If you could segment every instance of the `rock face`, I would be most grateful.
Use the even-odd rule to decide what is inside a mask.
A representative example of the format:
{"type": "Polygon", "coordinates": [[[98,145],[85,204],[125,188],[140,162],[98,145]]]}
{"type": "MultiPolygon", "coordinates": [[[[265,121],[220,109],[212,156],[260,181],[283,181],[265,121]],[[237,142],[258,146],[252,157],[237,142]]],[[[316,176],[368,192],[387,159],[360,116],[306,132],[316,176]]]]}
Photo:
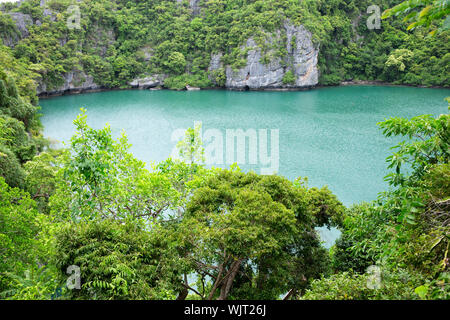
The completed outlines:
{"type": "Polygon", "coordinates": [[[33,21],[30,15],[17,12],[6,13],[11,17],[17,28],[20,34],[12,35],[5,35],[7,36],[2,35],[1,37],[3,40],[5,45],[11,47],[15,46],[20,40],[28,36],[29,34],[28,26],[33,25],[33,21]]]}
{"type": "Polygon", "coordinates": [[[211,59],[209,69],[211,71],[219,70],[217,69],[223,68],[223,64],[221,61],[222,55],[223,57],[222,53],[219,53],[211,55],[211,59]]]}
{"type": "MultiPolygon", "coordinates": [[[[285,32],[287,40],[286,43],[287,56],[282,59],[277,57],[270,59],[269,63],[265,64],[262,62],[263,54],[261,48],[258,47],[252,38],[248,39],[247,43],[240,49],[247,50],[247,62],[246,66],[238,70],[233,70],[230,66],[226,66],[226,87],[233,89],[266,89],[311,87],[318,83],[318,70],[317,66],[319,49],[312,43],[312,34],[302,26],[295,26],[285,23],[284,28],[274,37],[268,37],[267,44],[271,44],[280,39],[280,33],[285,32]],[[290,72],[295,78],[287,83],[282,82],[287,72],[290,72]]],[[[212,57],[210,67],[210,71],[217,70],[220,66],[217,55],[212,57]]],[[[270,49],[265,53],[271,55],[274,49],[270,49]]]]}
{"type": "MultiPolygon", "coordinates": [[[[189,0],[189,6],[191,9],[193,14],[196,15],[200,13],[200,1],[202,0],[189,0]]],[[[180,5],[182,4],[183,0],[177,0],[175,1],[180,5]]]]}
{"type": "Polygon", "coordinates": [[[189,4],[191,9],[193,10],[193,14],[196,15],[198,15],[200,12],[200,0],[189,0],[189,4]]]}
{"type": "Polygon", "coordinates": [[[189,91],[195,91],[202,90],[198,87],[194,87],[187,85],[186,86],[186,90],[189,91]]]}
{"type": "Polygon", "coordinates": [[[166,76],[164,75],[154,75],[146,77],[132,80],[134,81],[129,82],[129,84],[132,88],[147,89],[156,87],[161,86],[163,86],[166,76]]]}
{"type": "Polygon", "coordinates": [[[29,32],[27,26],[33,24],[33,21],[30,15],[21,13],[19,12],[10,12],[12,13],[8,13],[14,21],[18,29],[22,35],[22,37],[25,37],[29,35],[29,32]]]}
{"type": "Polygon", "coordinates": [[[84,49],[93,53],[101,57],[105,57],[109,48],[114,45],[115,39],[116,41],[116,36],[112,27],[108,27],[101,26],[96,23],[91,25],[90,25],[86,33],[86,40],[84,45],[84,49]]]}
{"type": "Polygon", "coordinates": [[[85,91],[101,89],[99,88],[101,87],[94,83],[93,77],[84,73],[83,71],[74,71],[63,74],[64,84],[59,87],[55,89],[48,89],[45,83],[39,83],[37,89],[37,95],[53,95],[62,94],[66,92],[76,93],[85,91]]]}

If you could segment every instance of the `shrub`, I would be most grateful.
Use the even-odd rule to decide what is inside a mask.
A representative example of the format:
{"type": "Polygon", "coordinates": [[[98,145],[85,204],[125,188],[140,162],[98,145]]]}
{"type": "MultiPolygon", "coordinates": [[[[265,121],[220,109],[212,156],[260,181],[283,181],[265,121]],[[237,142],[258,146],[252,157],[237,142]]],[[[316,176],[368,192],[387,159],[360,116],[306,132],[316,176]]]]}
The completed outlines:
{"type": "Polygon", "coordinates": [[[419,295],[414,290],[421,284],[423,280],[420,276],[411,274],[401,269],[399,272],[393,273],[386,271],[381,272],[379,282],[373,280],[377,279],[368,274],[357,274],[352,271],[335,274],[331,276],[313,281],[310,287],[301,298],[303,300],[379,300],[392,299],[396,300],[407,299],[419,299],[419,295]]]}
{"type": "MultiPolygon", "coordinates": [[[[67,277],[66,272],[70,265],[79,265],[81,276],[81,289],[68,291],[68,297],[76,299],[174,299],[178,281],[177,266],[172,263],[165,263],[177,261],[164,258],[162,248],[164,241],[153,236],[140,225],[131,222],[123,223],[107,219],[80,223],[67,223],[56,235],[56,263],[62,278],[67,277]]],[[[170,256],[171,250],[166,248],[164,253],[170,256]]]]}
{"type": "Polygon", "coordinates": [[[0,176],[5,179],[6,183],[13,187],[22,187],[25,175],[19,161],[12,151],[6,147],[0,144],[0,176]]]}
{"type": "Polygon", "coordinates": [[[282,79],[283,84],[287,85],[288,84],[292,85],[295,84],[296,78],[292,70],[288,70],[284,75],[282,79]]]}

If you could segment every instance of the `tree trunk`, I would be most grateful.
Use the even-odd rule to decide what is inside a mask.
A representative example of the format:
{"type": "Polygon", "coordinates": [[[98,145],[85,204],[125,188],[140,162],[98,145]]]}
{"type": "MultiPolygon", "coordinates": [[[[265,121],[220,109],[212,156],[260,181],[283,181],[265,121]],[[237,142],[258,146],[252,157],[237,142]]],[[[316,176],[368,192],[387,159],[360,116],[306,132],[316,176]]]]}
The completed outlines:
{"type": "Polygon", "coordinates": [[[295,289],[291,289],[283,299],[284,300],[290,300],[290,298],[294,295],[295,295],[297,290],[295,289]]]}
{"type": "Polygon", "coordinates": [[[220,294],[217,300],[226,300],[228,296],[231,289],[232,284],[239,270],[239,268],[243,260],[244,259],[240,259],[233,262],[230,268],[230,273],[229,275],[223,284],[222,283],[220,294]]]}
{"type": "Polygon", "coordinates": [[[186,288],[182,289],[182,291],[180,291],[177,298],[175,299],[178,300],[185,300],[187,298],[188,294],[188,290],[189,289],[186,288]]]}
{"type": "MultiPolygon", "coordinates": [[[[178,300],[185,300],[187,298],[189,291],[185,286],[179,293],[177,298],[175,299],[178,300]]],[[[184,274],[184,281],[186,285],[188,284],[187,281],[187,276],[188,275],[184,274]]]]}

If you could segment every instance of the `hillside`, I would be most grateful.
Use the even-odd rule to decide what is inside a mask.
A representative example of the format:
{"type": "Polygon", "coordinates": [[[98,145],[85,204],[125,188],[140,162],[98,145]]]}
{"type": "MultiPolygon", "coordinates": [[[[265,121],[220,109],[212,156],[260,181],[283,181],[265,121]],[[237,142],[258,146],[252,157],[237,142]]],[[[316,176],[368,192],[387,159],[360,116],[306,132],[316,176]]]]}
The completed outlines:
{"type": "Polygon", "coordinates": [[[0,5],[0,299],[25,300],[355,300],[450,300],[450,117],[444,98],[450,86],[450,2],[441,0],[394,1],[340,0],[25,0],[0,5]],[[40,96],[119,88],[161,89],[224,88],[238,90],[293,90],[368,81],[417,86],[439,86],[445,89],[361,87],[331,88],[301,92],[230,92],[223,90],[189,92],[124,90],[47,99],[48,107],[66,118],[53,116],[38,106],[40,96]],[[358,189],[378,192],[377,197],[347,207],[331,183],[342,179],[341,189],[353,194],[358,189]],[[172,155],[157,162],[155,154],[142,161],[133,146],[153,152],[166,146],[172,155]],[[338,228],[340,236],[329,249],[323,243],[319,228],[338,228]],[[398,17],[374,21],[378,8],[398,17]],[[367,183],[376,178],[388,184],[383,192],[367,183]],[[261,175],[245,168],[248,145],[248,163],[261,165],[261,175]],[[290,165],[289,177],[283,177],[279,154],[290,165]],[[43,135],[43,122],[46,129],[56,122],[59,132],[43,135]],[[385,168],[368,160],[386,154],[385,168]],[[127,124],[138,138],[137,144],[126,136],[127,124]],[[66,142],[57,150],[48,136],[66,142]],[[217,162],[207,163],[213,152],[217,162]],[[321,185],[311,183],[317,176],[321,185]],[[154,147],[154,141],[167,143],[154,147]],[[186,127],[194,119],[194,128],[186,127]]]}
{"type": "MultiPolygon", "coordinates": [[[[78,1],[75,8],[70,0],[26,0],[16,4],[4,4],[0,18],[0,28],[4,46],[11,47],[11,53],[20,63],[33,72],[38,94],[50,94],[93,89],[133,87],[147,88],[163,86],[174,89],[184,89],[186,85],[197,87],[221,87],[241,89],[296,88],[338,84],[344,81],[371,80],[400,84],[427,86],[450,86],[450,61],[448,31],[433,37],[423,38],[423,31],[407,32],[401,20],[383,20],[380,29],[368,30],[367,21],[373,14],[366,11],[372,2],[364,0],[254,1],[231,0],[169,1],[78,1]],[[80,14],[79,26],[76,18],[80,14]]],[[[399,2],[382,0],[378,3],[381,11],[399,2]]]]}

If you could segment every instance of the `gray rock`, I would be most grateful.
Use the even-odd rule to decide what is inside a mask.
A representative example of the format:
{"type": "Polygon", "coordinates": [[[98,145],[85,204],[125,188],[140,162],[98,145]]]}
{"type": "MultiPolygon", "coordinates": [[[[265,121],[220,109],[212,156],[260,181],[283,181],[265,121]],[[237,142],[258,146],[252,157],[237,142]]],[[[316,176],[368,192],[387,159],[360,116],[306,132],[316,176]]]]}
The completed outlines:
{"type": "MultiPolygon", "coordinates": [[[[201,0],[189,0],[189,6],[192,10],[194,15],[196,15],[200,13],[200,9],[201,9],[199,4],[201,0]]],[[[180,5],[182,4],[183,0],[176,0],[177,4],[180,5]]]]}
{"type": "MultiPolygon", "coordinates": [[[[279,41],[281,32],[285,33],[287,38],[286,47],[288,54],[282,61],[280,58],[274,58],[267,64],[261,63],[262,54],[261,50],[256,44],[251,37],[241,49],[247,49],[247,62],[246,66],[238,70],[233,70],[230,66],[226,66],[226,88],[243,89],[298,88],[314,86],[318,83],[318,70],[317,65],[319,48],[312,43],[312,34],[302,26],[295,26],[285,22],[284,29],[279,31],[275,36],[267,36],[266,44],[270,45],[279,41]],[[283,77],[289,70],[295,75],[295,83],[291,84],[283,84],[283,77]]],[[[217,62],[212,59],[210,67],[217,68],[217,62]]],[[[269,49],[268,54],[273,53],[273,49],[269,49]]]]}
{"type": "Polygon", "coordinates": [[[45,9],[43,11],[43,16],[45,17],[49,16],[51,21],[56,21],[56,14],[46,6],[47,0],[40,0],[40,7],[45,9]]]}
{"type": "Polygon", "coordinates": [[[210,64],[208,68],[208,77],[210,81],[216,85],[217,85],[217,81],[215,72],[221,69],[224,69],[223,63],[222,63],[221,59],[223,55],[222,53],[218,53],[216,54],[212,54],[211,57],[210,64]]]}
{"type": "Polygon", "coordinates": [[[201,9],[199,5],[200,1],[201,0],[189,0],[189,4],[191,9],[192,9],[194,15],[198,15],[200,13],[200,9],[201,9]]]}
{"type": "Polygon", "coordinates": [[[4,44],[9,47],[13,47],[22,39],[29,36],[28,26],[33,25],[33,21],[30,15],[19,12],[10,12],[5,14],[10,15],[17,28],[18,33],[16,34],[4,35],[0,35],[3,40],[4,44]]]}
{"type": "Polygon", "coordinates": [[[22,37],[26,37],[29,35],[28,26],[33,24],[33,21],[30,15],[21,13],[22,12],[9,12],[11,13],[6,13],[11,16],[22,36],[22,37]]]}
{"type": "Polygon", "coordinates": [[[54,12],[47,8],[46,7],[43,11],[43,16],[46,17],[48,16],[52,22],[56,20],[56,14],[55,16],[54,12]]]}
{"type": "Polygon", "coordinates": [[[92,90],[100,89],[100,86],[95,83],[93,77],[84,73],[83,71],[77,71],[68,72],[63,75],[64,81],[63,85],[57,88],[52,89],[48,89],[46,84],[43,82],[39,82],[37,89],[37,95],[47,95],[62,94],[66,92],[80,92],[92,90]]]}
{"type": "Polygon", "coordinates": [[[187,85],[186,86],[186,90],[191,91],[195,91],[202,90],[198,87],[194,87],[187,85]]]}
{"type": "Polygon", "coordinates": [[[221,59],[223,55],[222,53],[218,53],[216,54],[212,54],[211,57],[210,65],[209,66],[208,71],[212,72],[220,69],[223,68],[223,64],[221,61],[221,59]]]}
{"type": "Polygon", "coordinates": [[[152,75],[143,78],[139,78],[132,80],[134,81],[129,82],[129,84],[132,88],[147,89],[162,86],[166,77],[165,75],[152,75]]]}
{"type": "Polygon", "coordinates": [[[257,46],[253,39],[250,38],[247,42],[245,47],[250,49],[247,54],[247,66],[234,72],[230,66],[226,66],[226,87],[242,89],[248,87],[249,89],[272,88],[281,87],[284,71],[279,59],[276,59],[265,65],[261,61],[262,56],[261,51],[257,46]]]}
{"type": "Polygon", "coordinates": [[[312,43],[312,34],[302,26],[293,26],[286,23],[285,24],[287,39],[287,47],[291,64],[293,64],[293,69],[296,80],[295,86],[299,87],[312,86],[317,85],[319,75],[317,66],[318,60],[319,48],[312,43]],[[293,47],[291,45],[294,35],[296,40],[293,47]]]}

